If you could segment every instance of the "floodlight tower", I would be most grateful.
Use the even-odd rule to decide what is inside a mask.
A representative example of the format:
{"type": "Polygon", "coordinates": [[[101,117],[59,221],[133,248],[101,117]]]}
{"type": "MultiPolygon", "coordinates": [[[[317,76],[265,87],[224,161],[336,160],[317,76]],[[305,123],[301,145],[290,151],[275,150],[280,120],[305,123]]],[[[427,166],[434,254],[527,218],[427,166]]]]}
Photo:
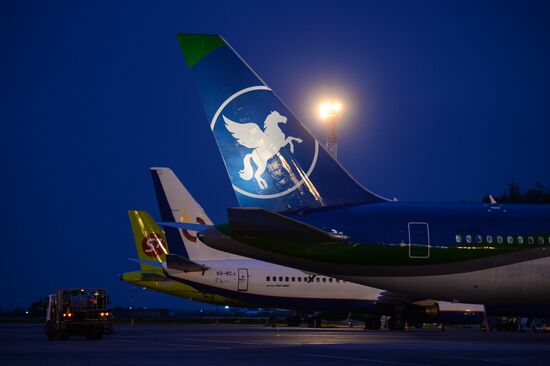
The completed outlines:
{"type": "Polygon", "coordinates": [[[337,102],[324,102],[319,106],[320,116],[321,120],[325,123],[324,143],[326,151],[337,161],[337,125],[342,107],[341,103],[337,102]]]}

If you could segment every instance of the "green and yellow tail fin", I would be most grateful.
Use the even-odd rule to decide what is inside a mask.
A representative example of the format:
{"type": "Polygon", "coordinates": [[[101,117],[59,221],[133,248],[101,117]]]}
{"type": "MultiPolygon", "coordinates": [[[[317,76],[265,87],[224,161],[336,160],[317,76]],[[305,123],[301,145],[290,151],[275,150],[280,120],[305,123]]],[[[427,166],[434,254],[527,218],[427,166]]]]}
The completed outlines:
{"type": "Polygon", "coordinates": [[[146,211],[130,210],[128,212],[132,226],[133,233],[141,269],[144,272],[162,272],[162,268],[145,262],[157,262],[159,263],[166,262],[166,254],[168,254],[168,245],[164,231],[160,228],[152,217],[146,211]]]}

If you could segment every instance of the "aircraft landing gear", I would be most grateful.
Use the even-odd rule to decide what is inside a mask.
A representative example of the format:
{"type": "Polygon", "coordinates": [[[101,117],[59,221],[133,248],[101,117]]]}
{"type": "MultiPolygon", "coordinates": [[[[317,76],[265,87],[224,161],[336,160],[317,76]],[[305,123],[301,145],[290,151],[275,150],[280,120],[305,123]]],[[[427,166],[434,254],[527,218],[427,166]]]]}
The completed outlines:
{"type": "Polygon", "coordinates": [[[298,313],[293,313],[292,315],[287,318],[287,325],[290,327],[299,327],[301,322],[301,315],[298,313]]]}
{"type": "Polygon", "coordinates": [[[395,315],[388,319],[386,324],[388,329],[393,330],[400,331],[404,331],[405,329],[405,320],[399,315],[395,314],[395,315]]]}
{"type": "Polygon", "coordinates": [[[276,318],[273,316],[271,315],[267,318],[265,326],[268,327],[276,327],[276,318]]]}
{"type": "Polygon", "coordinates": [[[308,327],[311,328],[321,328],[322,321],[321,320],[321,316],[319,315],[312,315],[308,320],[308,327]]]}
{"type": "Polygon", "coordinates": [[[382,324],[380,318],[381,317],[365,317],[364,321],[365,325],[365,328],[363,329],[374,330],[378,330],[380,329],[382,324]]]}

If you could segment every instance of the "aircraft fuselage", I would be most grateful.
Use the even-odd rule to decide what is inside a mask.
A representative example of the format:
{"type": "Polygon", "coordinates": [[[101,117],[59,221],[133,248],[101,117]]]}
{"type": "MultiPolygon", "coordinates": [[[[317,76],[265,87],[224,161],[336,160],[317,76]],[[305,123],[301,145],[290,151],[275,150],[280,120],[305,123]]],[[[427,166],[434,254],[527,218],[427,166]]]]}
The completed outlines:
{"type": "Polygon", "coordinates": [[[416,296],[436,298],[453,301],[493,304],[524,303],[529,302],[550,303],[550,205],[448,204],[416,204],[388,202],[384,203],[327,208],[292,214],[287,216],[330,232],[342,233],[348,240],[323,244],[302,242],[259,239],[252,237],[231,237],[230,229],[222,226],[217,235],[214,229],[203,233],[204,241],[213,247],[240,254],[244,252],[249,256],[283,265],[333,276],[366,285],[416,296]]]}

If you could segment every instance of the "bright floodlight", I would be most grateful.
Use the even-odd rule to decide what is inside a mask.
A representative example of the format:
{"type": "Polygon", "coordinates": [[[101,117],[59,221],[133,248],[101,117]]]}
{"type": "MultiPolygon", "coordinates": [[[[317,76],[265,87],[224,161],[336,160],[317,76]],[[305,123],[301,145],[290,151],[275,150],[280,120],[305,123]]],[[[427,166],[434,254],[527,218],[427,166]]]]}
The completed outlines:
{"type": "Polygon", "coordinates": [[[320,105],[319,110],[320,114],[320,118],[324,120],[329,118],[336,117],[340,111],[341,111],[342,107],[341,103],[337,102],[325,102],[320,105]]]}

